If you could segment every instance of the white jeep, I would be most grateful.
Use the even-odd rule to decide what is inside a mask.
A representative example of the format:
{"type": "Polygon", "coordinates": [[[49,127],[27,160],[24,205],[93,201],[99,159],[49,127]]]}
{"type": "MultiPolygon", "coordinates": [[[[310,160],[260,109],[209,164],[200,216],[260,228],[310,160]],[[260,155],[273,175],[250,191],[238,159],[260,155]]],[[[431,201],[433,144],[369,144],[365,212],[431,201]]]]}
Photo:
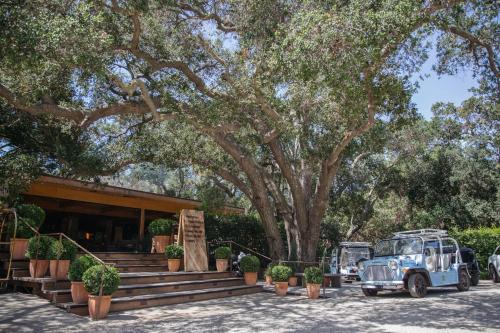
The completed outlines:
{"type": "Polygon", "coordinates": [[[488,259],[488,266],[490,277],[494,282],[499,283],[500,281],[500,246],[497,246],[497,247],[494,252],[488,259]]]}

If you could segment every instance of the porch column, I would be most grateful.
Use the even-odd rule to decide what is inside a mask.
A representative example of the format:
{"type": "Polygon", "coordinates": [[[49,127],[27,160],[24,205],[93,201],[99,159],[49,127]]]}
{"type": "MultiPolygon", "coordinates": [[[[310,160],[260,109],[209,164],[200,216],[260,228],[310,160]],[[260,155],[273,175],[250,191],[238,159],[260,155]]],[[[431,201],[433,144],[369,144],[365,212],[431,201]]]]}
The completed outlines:
{"type": "Polygon", "coordinates": [[[145,209],[143,208],[141,208],[140,217],[139,235],[139,241],[141,244],[142,247],[144,239],[145,219],[145,209]]]}

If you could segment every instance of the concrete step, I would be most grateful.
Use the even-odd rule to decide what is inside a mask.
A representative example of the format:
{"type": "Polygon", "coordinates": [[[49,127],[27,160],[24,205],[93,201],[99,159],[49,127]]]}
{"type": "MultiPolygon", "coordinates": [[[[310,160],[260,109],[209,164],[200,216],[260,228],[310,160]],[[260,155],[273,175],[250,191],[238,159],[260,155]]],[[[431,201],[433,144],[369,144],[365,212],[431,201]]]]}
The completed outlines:
{"type": "Polygon", "coordinates": [[[234,277],[233,272],[221,272],[212,271],[208,272],[140,272],[120,273],[120,285],[145,284],[165,282],[188,281],[200,280],[217,279],[234,277]]]}
{"type": "Polygon", "coordinates": [[[168,261],[165,257],[161,257],[163,258],[143,259],[125,259],[121,258],[117,259],[103,259],[105,263],[111,263],[117,265],[147,265],[151,264],[156,265],[167,265],[168,261]]]}
{"type": "MultiPolygon", "coordinates": [[[[21,268],[28,269],[29,267],[29,260],[12,260],[11,264],[11,268],[21,268]]],[[[8,269],[9,263],[9,259],[4,259],[6,260],[2,261],[2,266],[4,269],[8,269]]]]}
{"type": "Polygon", "coordinates": [[[131,265],[129,264],[123,265],[118,265],[113,266],[119,270],[119,272],[167,272],[169,267],[165,264],[141,264],[131,265]]]}
{"type": "Polygon", "coordinates": [[[29,269],[27,268],[14,268],[11,270],[12,274],[11,276],[14,278],[15,277],[28,277],[30,276],[29,269]]]}
{"type": "Polygon", "coordinates": [[[165,255],[162,253],[152,253],[142,252],[138,253],[128,252],[96,252],[92,254],[103,260],[112,259],[164,259],[165,255]]]}
{"type": "MultiPolygon", "coordinates": [[[[262,291],[262,287],[258,286],[244,286],[238,286],[185,291],[145,295],[121,297],[113,297],[111,303],[110,312],[120,311],[165,305],[176,304],[234,296],[257,293],[262,291]]],[[[65,309],[69,312],[80,315],[88,315],[88,306],[85,304],[61,303],[56,305],[65,309]]]]}

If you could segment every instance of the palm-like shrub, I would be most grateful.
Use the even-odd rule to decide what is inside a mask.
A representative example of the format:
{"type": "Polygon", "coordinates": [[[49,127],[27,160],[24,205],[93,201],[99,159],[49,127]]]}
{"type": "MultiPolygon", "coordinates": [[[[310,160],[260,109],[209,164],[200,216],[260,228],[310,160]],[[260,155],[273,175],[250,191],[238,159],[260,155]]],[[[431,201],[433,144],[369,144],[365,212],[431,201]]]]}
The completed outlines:
{"type": "Polygon", "coordinates": [[[307,267],[304,271],[304,277],[306,281],[306,283],[317,284],[321,284],[323,281],[323,275],[321,269],[318,267],[315,266],[311,267],[307,267]]]}
{"type": "Polygon", "coordinates": [[[40,259],[42,260],[46,259],[50,259],[49,255],[51,245],[54,241],[54,239],[48,236],[40,235],[42,236],[37,236],[31,237],[28,241],[26,253],[26,257],[30,259],[40,259]]]}
{"type": "Polygon", "coordinates": [[[173,229],[173,227],[176,222],[172,220],[168,219],[156,219],[149,224],[148,229],[149,233],[153,236],[167,236],[171,234],[173,229]]]}
{"type": "Polygon", "coordinates": [[[94,295],[99,295],[101,284],[102,281],[102,295],[110,295],[117,290],[120,282],[120,278],[119,273],[117,269],[111,266],[103,265],[96,265],[89,268],[83,273],[82,279],[85,288],[89,294],[94,295]]]}
{"type": "Polygon", "coordinates": [[[184,253],[183,247],[175,244],[171,244],[165,248],[165,254],[168,259],[180,259],[183,257],[184,253]]]}
{"type": "Polygon", "coordinates": [[[57,240],[52,243],[49,249],[49,259],[54,260],[58,259],[63,260],[74,260],[75,257],[78,250],[77,246],[72,242],[64,238],[62,241],[57,240]]]}
{"type": "Polygon", "coordinates": [[[240,265],[243,272],[247,273],[254,272],[258,272],[258,271],[260,267],[260,260],[255,256],[249,255],[251,256],[246,256],[241,259],[240,265]]]}
{"type": "Polygon", "coordinates": [[[70,281],[81,282],[83,275],[88,268],[98,265],[99,263],[95,258],[89,255],[85,255],[78,258],[72,262],[69,268],[68,277],[70,281]]]}
{"type": "Polygon", "coordinates": [[[272,268],[271,273],[271,274],[273,281],[278,282],[288,282],[288,280],[292,274],[292,270],[290,267],[283,265],[277,265],[272,268]]]}
{"type": "Polygon", "coordinates": [[[229,259],[231,256],[231,250],[229,247],[223,246],[222,247],[218,247],[215,251],[215,258],[218,259],[229,259]]]}

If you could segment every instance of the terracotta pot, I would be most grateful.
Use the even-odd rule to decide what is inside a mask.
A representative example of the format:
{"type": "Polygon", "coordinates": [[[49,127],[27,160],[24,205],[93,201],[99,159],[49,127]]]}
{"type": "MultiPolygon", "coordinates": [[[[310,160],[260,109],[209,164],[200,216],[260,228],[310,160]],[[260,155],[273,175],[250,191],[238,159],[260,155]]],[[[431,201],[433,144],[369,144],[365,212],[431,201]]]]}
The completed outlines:
{"type": "Polygon", "coordinates": [[[245,272],[244,275],[245,284],[248,285],[256,285],[257,281],[257,272],[245,272]]]}
{"type": "Polygon", "coordinates": [[[288,282],[289,286],[293,287],[297,286],[297,277],[295,276],[293,276],[289,278],[288,282]]]}
{"type": "Polygon", "coordinates": [[[27,247],[28,239],[20,238],[13,238],[15,239],[11,239],[11,246],[10,251],[12,255],[12,259],[15,260],[21,260],[26,259],[25,254],[27,247]]]}
{"type": "Polygon", "coordinates": [[[315,299],[319,298],[320,292],[321,284],[317,284],[307,283],[307,294],[310,299],[315,299]]]}
{"type": "Polygon", "coordinates": [[[153,241],[153,246],[156,253],[165,253],[165,247],[171,244],[171,236],[159,235],[161,236],[153,236],[152,243],[153,241]]]}
{"type": "Polygon", "coordinates": [[[181,260],[179,259],[168,259],[168,263],[167,261],[168,266],[168,270],[171,272],[178,272],[180,267],[181,260]]]}
{"type": "Polygon", "coordinates": [[[326,287],[330,287],[331,279],[329,276],[324,276],[323,282],[323,286],[326,287]]]}
{"type": "Polygon", "coordinates": [[[54,279],[61,280],[66,280],[67,278],[70,262],[70,260],[59,260],[59,264],[57,264],[57,260],[50,260],[50,277],[54,279]]]}
{"type": "Polygon", "coordinates": [[[228,267],[228,260],[226,259],[216,259],[216,263],[217,271],[219,272],[223,272],[227,271],[228,267]]]}
{"type": "Polygon", "coordinates": [[[102,319],[106,317],[109,311],[111,302],[111,295],[107,295],[99,296],[89,295],[88,304],[89,315],[93,320],[102,319]]]}
{"type": "Polygon", "coordinates": [[[275,291],[278,296],[284,296],[287,294],[288,288],[288,282],[275,282],[275,291]]]}
{"type": "Polygon", "coordinates": [[[39,260],[31,259],[29,265],[30,276],[33,278],[41,278],[45,276],[49,267],[49,260],[45,260],[37,259],[39,260]]]}
{"type": "Polygon", "coordinates": [[[71,296],[74,304],[84,304],[88,302],[89,296],[89,295],[84,286],[83,282],[72,281],[71,284],[71,296]]]}
{"type": "Polygon", "coordinates": [[[266,275],[265,278],[265,282],[266,286],[268,286],[272,285],[272,276],[268,275],[266,275]]]}

